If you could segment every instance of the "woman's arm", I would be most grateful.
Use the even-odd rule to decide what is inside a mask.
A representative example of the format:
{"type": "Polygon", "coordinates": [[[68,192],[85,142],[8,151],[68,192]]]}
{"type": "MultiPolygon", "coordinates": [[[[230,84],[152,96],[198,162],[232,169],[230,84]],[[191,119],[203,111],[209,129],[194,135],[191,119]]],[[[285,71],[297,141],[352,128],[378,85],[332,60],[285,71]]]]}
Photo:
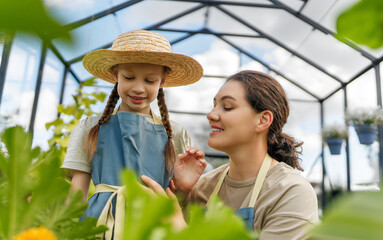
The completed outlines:
{"type": "Polygon", "coordinates": [[[91,177],[92,176],[88,173],[76,170],[74,170],[72,180],[72,190],[75,191],[81,190],[83,196],[82,200],[87,201],[88,197],[89,188],[91,177]]]}

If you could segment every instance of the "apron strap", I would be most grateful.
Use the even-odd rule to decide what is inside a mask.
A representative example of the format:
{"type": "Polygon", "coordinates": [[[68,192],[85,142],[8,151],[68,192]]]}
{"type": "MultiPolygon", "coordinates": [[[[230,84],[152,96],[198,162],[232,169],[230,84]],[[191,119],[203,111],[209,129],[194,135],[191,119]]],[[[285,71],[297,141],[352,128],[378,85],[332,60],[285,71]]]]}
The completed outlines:
{"type": "Polygon", "coordinates": [[[272,158],[270,157],[268,153],[266,153],[266,156],[262,164],[256,179],[251,197],[249,204],[249,207],[254,207],[254,206],[259,194],[262,187],[268,171],[270,167],[272,162],[272,158]]]}
{"type": "Polygon", "coordinates": [[[125,199],[124,197],[125,187],[121,186],[115,186],[104,184],[99,184],[95,186],[95,193],[112,192],[112,194],[105,205],[101,213],[97,222],[97,226],[100,225],[106,225],[109,229],[105,232],[105,236],[101,235],[100,237],[104,237],[105,240],[112,240],[113,227],[114,229],[114,239],[122,239],[123,235],[123,230],[125,214],[125,199]],[[113,214],[113,208],[112,199],[117,196],[116,203],[115,218],[116,218],[114,221],[113,214]]]}
{"type": "Polygon", "coordinates": [[[158,116],[151,110],[151,115],[153,119],[153,123],[156,125],[162,125],[162,121],[160,117],[158,116]]]}
{"type": "Polygon", "coordinates": [[[212,196],[216,196],[218,193],[224,180],[224,179],[228,172],[230,168],[230,166],[228,165],[221,174],[219,179],[212,193],[209,198],[208,203],[207,201],[206,206],[208,206],[210,201],[211,201],[212,196]]]}
{"type": "MultiPolygon", "coordinates": [[[[272,159],[268,153],[266,153],[266,155],[260,169],[256,179],[251,197],[249,204],[249,207],[254,207],[254,206],[259,194],[265,179],[272,162],[272,159]]],[[[209,198],[208,203],[204,206],[208,206],[210,201],[212,197],[217,195],[228,172],[230,167],[228,165],[225,170],[221,173],[220,177],[212,193],[209,198]]]]}

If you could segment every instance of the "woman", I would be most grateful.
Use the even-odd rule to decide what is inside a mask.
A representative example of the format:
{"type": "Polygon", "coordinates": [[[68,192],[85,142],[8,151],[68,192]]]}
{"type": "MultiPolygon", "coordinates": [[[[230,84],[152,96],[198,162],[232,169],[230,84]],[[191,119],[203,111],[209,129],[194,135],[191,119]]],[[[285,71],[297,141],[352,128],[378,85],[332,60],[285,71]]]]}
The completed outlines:
{"type": "MultiPolygon", "coordinates": [[[[206,205],[211,197],[218,194],[222,201],[244,219],[247,226],[260,231],[260,239],[300,239],[305,237],[308,226],[318,222],[317,197],[312,187],[294,168],[301,170],[298,155],[302,142],[297,142],[291,137],[281,132],[289,114],[289,107],[285,92],[279,83],[268,75],[254,71],[242,71],[230,77],[214,98],[214,108],[207,116],[212,129],[208,143],[210,147],[229,154],[230,162],[202,176],[190,192],[187,202],[196,202],[206,205]]],[[[161,192],[151,180],[143,176],[144,181],[156,191],[161,192]]]]}

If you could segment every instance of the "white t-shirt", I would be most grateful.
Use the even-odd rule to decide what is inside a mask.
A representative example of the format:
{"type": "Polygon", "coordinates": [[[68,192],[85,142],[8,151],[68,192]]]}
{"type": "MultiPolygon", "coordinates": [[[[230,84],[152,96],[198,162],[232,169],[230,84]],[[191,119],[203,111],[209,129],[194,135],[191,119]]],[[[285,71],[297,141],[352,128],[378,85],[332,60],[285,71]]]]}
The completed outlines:
{"type": "MultiPolygon", "coordinates": [[[[83,171],[84,172],[91,173],[91,164],[88,160],[86,154],[84,143],[87,135],[90,129],[98,123],[100,116],[96,116],[92,117],[88,117],[80,121],[76,127],[71,133],[65,158],[61,168],[83,171]]],[[[185,129],[175,122],[171,121],[172,131],[173,129],[173,135],[172,139],[174,143],[175,149],[176,154],[184,153],[187,146],[191,146],[191,141],[190,137],[185,129]]],[[[141,114],[150,122],[153,123],[153,119],[151,115],[145,115],[141,114]]],[[[117,112],[116,110],[114,114],[117,112]]]]}

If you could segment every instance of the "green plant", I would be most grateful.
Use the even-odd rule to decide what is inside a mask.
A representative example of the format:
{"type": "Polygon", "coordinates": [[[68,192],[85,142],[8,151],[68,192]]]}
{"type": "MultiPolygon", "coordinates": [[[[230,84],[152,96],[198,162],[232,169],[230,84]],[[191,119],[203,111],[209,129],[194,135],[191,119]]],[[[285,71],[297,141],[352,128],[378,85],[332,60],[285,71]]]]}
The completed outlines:
{"type": "Polygon", "coordinates": [[[32,148],[32,137],[20,127],[13,127],[5,129],[1,136],[2,146],[0,156],[0,239],[10,239],[17,234],[31,228],[42,226],[54,232],[58,239],[97,239],[95,235],[106,230],[104,226],[96,227],[96,219],[89,218],[84,221],[79,221],[79,217],[83,215],[88,203],[81,201],[81,192],[70,192],[70,185],[63,177],[64,172],[60,168],[59,150],[54,147],[47,152],[43,152],[38,148],[32,148]]]}
{"type": "MultiPolygon", "coordinates": [[[[87,116],[93,116],[99,114],[92,110],[92,107],[98,103],[102,102],[106,99],[106,94],[97,90],[92,93],[84,93],[82,89],[78,89],[76,94],[72,96],[74,100],[74,104],[66,106],[62,105],[58,105],[57,109],[61,116],[56,119],[52,122],[46,123],[46,130],[52,129],[54,134],[48,141],[50,148],[55,146],[61,151],[60,156],[61,162],[63,161],[65,156],[68,145],[70,135],[72,131],[77,125],[82,117],[87,116]],[[66,120],[63,119],[64,116],[66,120]]],[[[84,86],[94,86],[96,82],[93,77],[82,84],[84,86]]]]}
{"type": "Polygon", "coordinates": [[[44,5],[44,1],[40,0],[2,0],[0,3],[0,32],[3,32],[0,36],[0,43],[7,37],[13,37],[14,32],[20,31],[38,35],[40,37],[44,40],[49,40],[55,37],[60,37],[70,43],[73,41],[68,29],[64,29],[58,21],[54,19],[47,9],[44,5]]]}
{"type": "Polygon", "coordinates": [[[383,16],[382,12],[383,6],[383,0],[361,0],[340,14],[336,21],[337,35],[338,39],[342,41],[346,38],[350,39],[356,43],[365,45],[375,49],[377,49],[383,46],[383,16]]]}
{"type": "Polygon", "coordinates": [[[162,240],[175,240],[179,239],[188,240],[207,240],[214,239],[221,240],[238,239],[242,240],[251,239],[258,239],[257,234],[247,230],[243,222],[231,209],[227,207],[217,198],[213,199],[206,212],[201,206],[192,206],[188,215],[190,220],[189,226],[180,231],[173,230],[168,220],[174,210],[173,200],[160,195],[153,196],[138,185],[138,181],[133,172],[126,170],[122,174],[126,189],[126,214],[124,239],[135,240],[147,240],[151,239],[162,240]]]}
{"type": "Polygon", "coordinates": [[[348,137],[348,134],[347,127],[343,125],[338,124],[335,124],[331,125],[327,125],[322,128],[322,136],[323,140],[325,140],[333,138],[340,138],[344,139],[348,137]]]}
{"type": "Polygon", "coordinates": [[[351,122],[355,125],[362,125],[367,124],[382,125],[383,123],[383,110],[380,108],[359,108],[352,110],[348,110],[346,114],[346,121],[351,122]]]}
{"type": "Polygon", "coordinates": [[[339,196],[325,213],[320,225],[319,225],[311,231],[311,239],[326,240],[351,239],[359,239],[380,240],[383,236],[383,208],[381,207],[383,200],[383,194],[380,190],[379,192],[362,192],[347,194],[349,195],[339,196]]]}

